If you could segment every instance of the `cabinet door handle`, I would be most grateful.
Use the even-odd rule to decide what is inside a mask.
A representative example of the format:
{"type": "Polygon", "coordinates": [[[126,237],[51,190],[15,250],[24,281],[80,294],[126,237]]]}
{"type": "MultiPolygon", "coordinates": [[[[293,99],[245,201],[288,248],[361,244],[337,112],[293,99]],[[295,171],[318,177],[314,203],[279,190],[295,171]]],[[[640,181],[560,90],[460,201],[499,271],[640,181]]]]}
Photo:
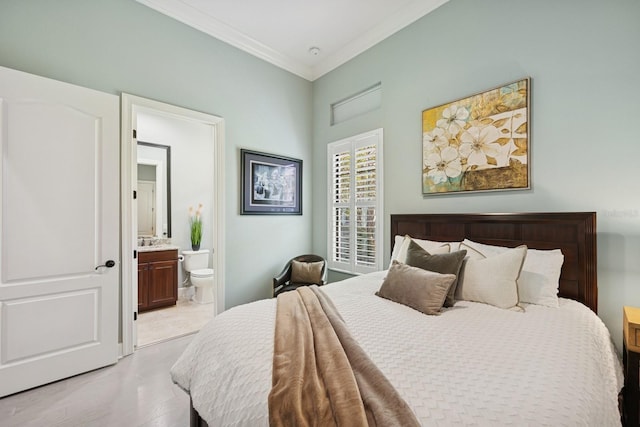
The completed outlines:
{"type": "Polygon", "coordinates": [[[102,267],[110,268],[114,267],[116,263],[112,260],[109,260],[105,262],[105,264],[95,267],[95,270],[97,270],[102,267]]]}

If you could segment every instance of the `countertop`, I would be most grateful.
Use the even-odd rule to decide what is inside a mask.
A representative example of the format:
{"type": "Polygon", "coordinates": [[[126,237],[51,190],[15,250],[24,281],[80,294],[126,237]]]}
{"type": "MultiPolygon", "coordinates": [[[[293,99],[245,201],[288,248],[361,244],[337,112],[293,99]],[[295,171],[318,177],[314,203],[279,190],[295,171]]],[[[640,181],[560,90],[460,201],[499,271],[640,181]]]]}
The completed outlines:
{"type": "Polygon", "coordinates": [[[165,251],[163,250],[180,250],[179,246],[168,244],[161,244],[163,245],[145,246],[138,246],[137,249],[138,252],[165,251]]]}

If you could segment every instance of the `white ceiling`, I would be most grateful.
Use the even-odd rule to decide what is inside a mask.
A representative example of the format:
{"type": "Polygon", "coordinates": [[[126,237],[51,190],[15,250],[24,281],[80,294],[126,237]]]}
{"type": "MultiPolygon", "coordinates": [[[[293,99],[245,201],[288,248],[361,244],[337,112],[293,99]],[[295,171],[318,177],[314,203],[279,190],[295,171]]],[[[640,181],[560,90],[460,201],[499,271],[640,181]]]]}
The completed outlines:
{"type": "Polygon", "coordinates": [[[342,64],[430,12],[449,0],[135,0],[145,5],[308,80],[312,81],[342,64]],[[321,49],[316,56],[309,52],[312,46],[321,49]]]}

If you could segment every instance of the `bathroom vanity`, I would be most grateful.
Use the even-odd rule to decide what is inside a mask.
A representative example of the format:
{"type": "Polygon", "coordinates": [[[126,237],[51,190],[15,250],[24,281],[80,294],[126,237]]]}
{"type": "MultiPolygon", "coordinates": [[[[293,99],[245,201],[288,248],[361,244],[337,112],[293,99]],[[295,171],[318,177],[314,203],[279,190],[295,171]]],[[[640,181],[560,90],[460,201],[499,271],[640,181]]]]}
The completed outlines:
{"type": "Polygon", "coordinates": [[[138,247],[138,313],[162,307],[175,305],[177,300],[178,262],[178,249],[170,246],[149,247],[138,247]]]}

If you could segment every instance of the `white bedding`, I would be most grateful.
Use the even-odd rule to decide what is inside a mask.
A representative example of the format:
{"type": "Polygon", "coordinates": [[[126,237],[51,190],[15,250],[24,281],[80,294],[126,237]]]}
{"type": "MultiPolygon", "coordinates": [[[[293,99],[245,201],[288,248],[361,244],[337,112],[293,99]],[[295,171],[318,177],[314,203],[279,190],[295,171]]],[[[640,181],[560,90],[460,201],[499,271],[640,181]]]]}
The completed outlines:
{"type": "MultiPolygon", "coordinates": [[[[621,366],[606,327],[588,308],[572,300],[560,299],[559,309],[525,304],[525,313],[501,309],[484,304],[460,301],[438,316],[428,316],[405,306],[374,296],[387,272],[376,272],[325,286],[321,289],[332,299],[356,339],[411,407],[422,424],[432,426],[466,425],[471,426],[613,426],[620,425],[617,396],[623,382],[621,366]]],[[[270,299],[232,308],[214,319],[197,335],[171,370],[173,380],[191,394],[195,409],[212,426],[268,426],[267,400],[270,389],[276,299],[270,299]]]]}

